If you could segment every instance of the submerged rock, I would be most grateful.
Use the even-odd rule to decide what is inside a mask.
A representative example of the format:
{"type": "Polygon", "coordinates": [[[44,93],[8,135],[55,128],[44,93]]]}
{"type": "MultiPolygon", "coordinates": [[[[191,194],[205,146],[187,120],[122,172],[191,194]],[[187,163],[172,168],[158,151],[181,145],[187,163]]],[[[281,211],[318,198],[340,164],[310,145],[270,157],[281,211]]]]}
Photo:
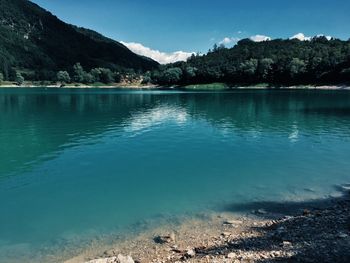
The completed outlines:
{"type": "Polygon", "coordinates": [[[158,236],[154,238],[154,241],[159,244],[171,243],[176,241],[176,236],[174,232],[173,232],[168,235],[164,236],[158,236]]]}
{"type": "Polygon", "coordinates": [[[227,220],[222,224],[226,225],[230,225],[233,226],[242,224],[242,221],[238,220],[227,220]]]}
{"type": "Polygon", "coordinates": [[[263,215],[267,214],[267,211],[265,209],[259,209],[254,212],[257,214],[263,215]]]}

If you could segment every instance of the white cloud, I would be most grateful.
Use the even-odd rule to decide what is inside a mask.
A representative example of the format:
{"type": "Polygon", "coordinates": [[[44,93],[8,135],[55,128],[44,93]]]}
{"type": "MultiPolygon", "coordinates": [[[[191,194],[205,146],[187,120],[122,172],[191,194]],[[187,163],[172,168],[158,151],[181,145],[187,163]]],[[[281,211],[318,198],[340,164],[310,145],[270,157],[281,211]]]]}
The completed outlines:
{"type": "Polygon", "coordinates": [[[264,35],[253,35],[255,36],[251,36],[250,39],[255,42],[257,42],[270,41],[271,39],[272,38],[264,35]]]}
{"type": "Polygon", "coordinates": [[[186,61],[192,54],[196,54],[194,52],[190,52],[178,51],[170,53],[163,52],[146,47],[139,43],[130,42],[130,43],[125,42],[121,41],[121,43],[130,49],[130,50],[139,55],[145,56],[153,59],[161,64],[173,63],[179,61],[186,61]]]}
{"type": "Polygon", "coordinates": [[[291,39],[297,39],[301,41],[309,41],[313,38],[312,37],[306,36],[302,33],[299,33],[295,35],[290,38],[291,39]]]}
{"type": "Polygon", "coordinates": [[[334,37],[330,36],[327,36],[323,34],[320,34],[315,37],[326,37],[326,38],[328,41],[332,39],[334,37]]]}
{"type": "Polygon", "coordinates": [[[231,37],[226,37],[221,41],[220,40],[219,44],[227,45],[233,43],[237,43],[240,39],[241,38],[231,37]]]}
{"type": "MultiPolygon", "coordinates": [[[[299,39],[301,41],[308,41],[312,40],[313,37],[308,36],[304,36],[306,35],[302,33],[299,33],[295,35],[290,38],[291,39],[299,39]]],[[[331,40],[333,38],[330,36],[326,36],[323,34],[319,34],[315,36],[318,37],[326,37],[327,40],[331,40]]]]}

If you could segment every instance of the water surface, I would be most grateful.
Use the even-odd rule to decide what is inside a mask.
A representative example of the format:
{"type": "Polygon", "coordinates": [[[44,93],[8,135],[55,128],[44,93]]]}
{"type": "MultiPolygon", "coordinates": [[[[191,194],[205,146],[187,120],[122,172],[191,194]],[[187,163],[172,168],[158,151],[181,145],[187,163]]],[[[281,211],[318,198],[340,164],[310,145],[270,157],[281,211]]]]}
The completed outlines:
{"type": "Polygon", "coordinates": [[[149,91],[50,89],[0,89],[0,258],[16,262],[31,255],[34,261],[36,255],[52,248],[63,247],[83,243],[105,234],[120,233],[144,220],[190,214],[207,209],[218,209],[228,203],[243,203],[252,201],[299,200],[324,197],[334,193],[334,185],[350,182],[350,170],[349,154],[350,144],[350,92],[334,91],[242,91],[218,93],[193,93],[149,91]]]}

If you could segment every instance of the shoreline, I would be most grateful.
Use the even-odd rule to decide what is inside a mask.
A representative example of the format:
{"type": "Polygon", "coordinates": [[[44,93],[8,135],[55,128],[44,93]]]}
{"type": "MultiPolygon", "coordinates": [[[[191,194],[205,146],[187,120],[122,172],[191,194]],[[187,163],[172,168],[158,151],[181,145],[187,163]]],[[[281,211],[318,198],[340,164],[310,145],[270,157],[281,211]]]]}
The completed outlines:
{"type": "Polygon", "coordinates": [[[21,88],[31,88],[64,89],[114,89],[147,90],[162,90],[195,91],[223,91],[246,90],[350,90],[350,85],[322,85],[318,86],[308,85],[278,86],[261,86],[257,85],[249,86],[241,86],[233,87],[227,86],[227,88],[221,89],[201,89],[201,84],[192,86],[198,86],[198,89],[194,88],[186,88],[186,86],[171,86],[147,85],[129,84],[131,85],[120,84],[116,83],[112,85],[85,85],[81,84],[77,85],[67,85],[63,86],[59,85],[35,85],[31,83],[29,84],[24,84],[20,86],[13,84],[0,84],[0,88],[16,89],[21,88]]]}
{"type": "Polygon", "coordinates": [[[170,223],[147,231],[127,240],[119,242],[108,247],[92,248],[84,253],[65,261],[64,263],[110,263],[117,262],[121,263],[178,262],[221,262],[225,263],[254,262],[349,262],[350,258],[350,184],[342,185],[343,196],[304,202],[276,203],[250,203],[240,212],[213,212],[209,214],[204,214],[199,217],[186,219],[179,224],[170,223]]]}

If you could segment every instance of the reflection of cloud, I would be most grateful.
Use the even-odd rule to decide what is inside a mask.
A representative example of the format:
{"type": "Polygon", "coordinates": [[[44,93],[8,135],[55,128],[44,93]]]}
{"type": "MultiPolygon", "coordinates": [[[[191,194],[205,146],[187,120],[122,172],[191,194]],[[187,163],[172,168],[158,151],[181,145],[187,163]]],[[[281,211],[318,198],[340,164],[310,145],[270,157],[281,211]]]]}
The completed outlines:
{"type": "Polygon", "coordinates": [[[295,123],[292,127],[292,130],[288,137],[291,142],[293,142],[293,143],[298,141],[299,137],[299,130],[297,125],[295,123]]]}
{"type": "Polygon", "coordinates": [[[171,107],[160,106],[150,110],[146,112],[138,113],[132,116],[125,130],[129,132],[139,132],[156,125],[159,125],[165,122],[174,122],[179,125],[185,123],[188,118],[187,113],[184,109],[171,107]]]}

